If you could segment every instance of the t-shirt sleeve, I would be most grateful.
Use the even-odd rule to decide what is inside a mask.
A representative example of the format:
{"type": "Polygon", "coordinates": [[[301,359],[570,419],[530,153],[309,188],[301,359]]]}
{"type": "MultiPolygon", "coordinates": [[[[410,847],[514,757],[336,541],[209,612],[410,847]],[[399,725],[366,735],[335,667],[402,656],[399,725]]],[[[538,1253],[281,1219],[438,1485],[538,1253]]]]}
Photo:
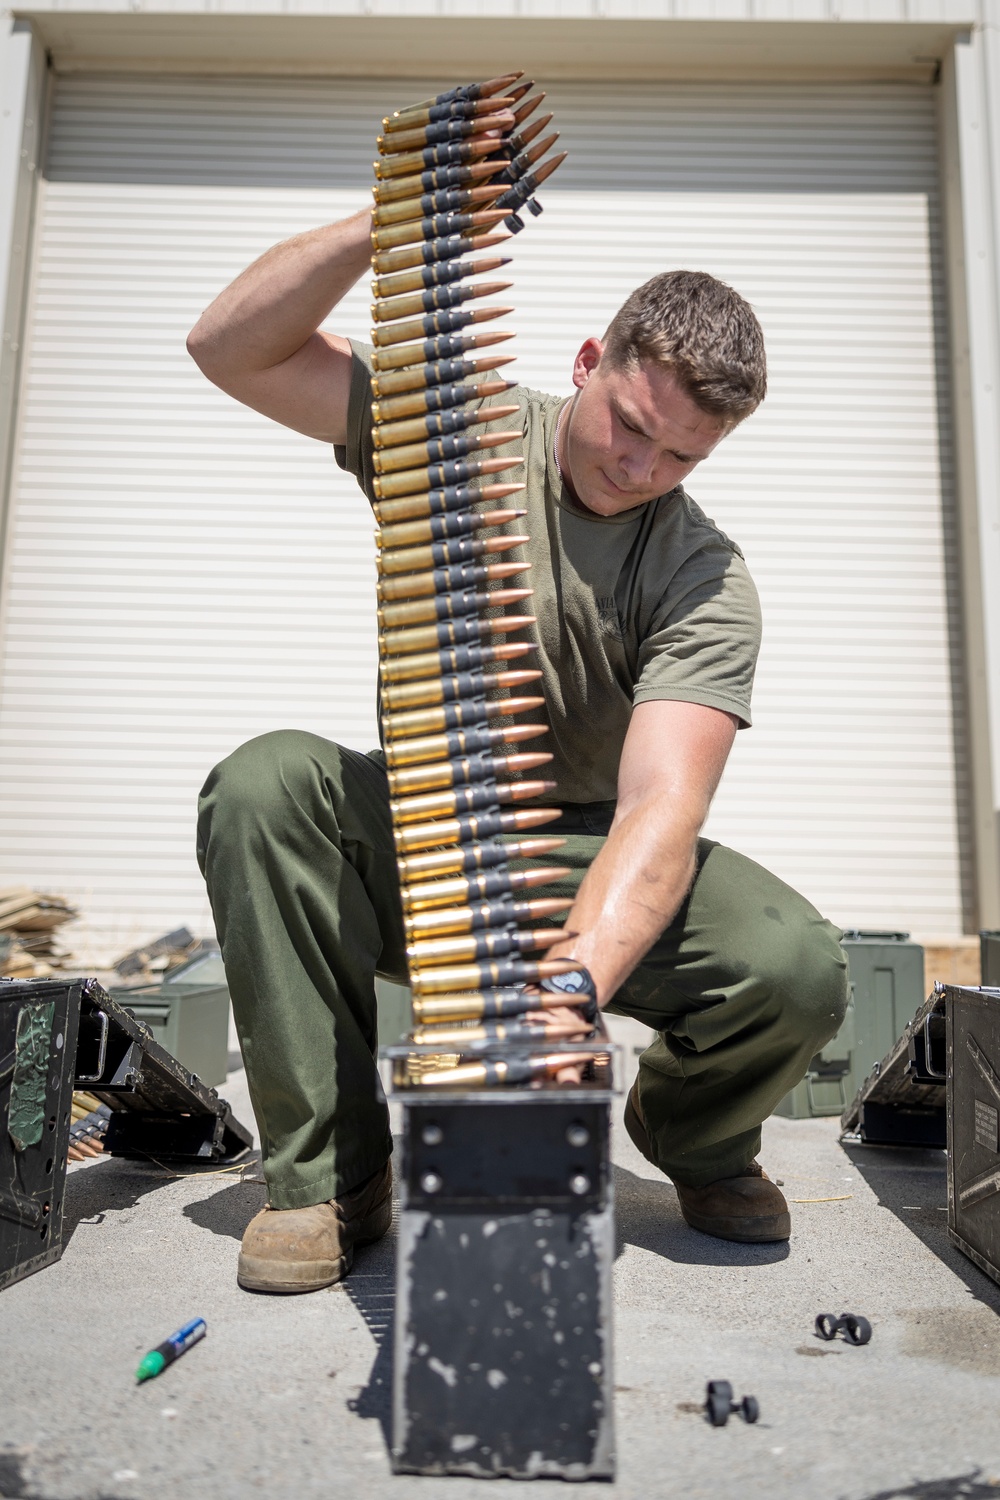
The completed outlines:
{"type": "Polygon", "coordinates": [[[701,704],[735,715],[743,728],[751,725],[751,695],[761,636],[761,618],[758,594],[743,557],[720,537],[699,549],[678,572],[641,641],[633,703],[670,699],[701,704]]]}
{"type": "Polygon", "coordinates": [[[334,454],[340,468],[353,475],[370,502],[374,503],[374,469],[372,460],[373,450],[371,439],[372,420],[371,415],[372,397],[370,380],[373,372],[371,362],[372,347],[360,341],[350,340],[353,356],[348,412],[347,443],[334,446],[334,454]]]}

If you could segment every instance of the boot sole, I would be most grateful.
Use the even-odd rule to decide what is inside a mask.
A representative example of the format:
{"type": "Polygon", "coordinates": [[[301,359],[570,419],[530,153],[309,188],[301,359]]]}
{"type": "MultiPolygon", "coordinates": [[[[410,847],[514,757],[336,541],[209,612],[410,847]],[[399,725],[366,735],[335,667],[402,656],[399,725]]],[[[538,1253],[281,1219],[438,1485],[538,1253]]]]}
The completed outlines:
{"type": "Polygon", "coordinates": [[[679,1200],[682,1214],[687,1224],[703,1234],[739,1243],[770,1243],[790,1240],[791,1230],[790,1214],[786,1213],[754,1219],[719,1219],[699,1215],[686,1209],[682,1200],[679,1200]]]}
{"type": "Polygon", "coordinates": [[[334,1285],[345,1277],[350,1268],[352,1257],[342,1256],[335,1262],[283,1262],[279,1265],[269,1259],[247,1256],[241,1253],[238,1260],[237,1283],[244,1290],[287,1295],[315,1291],[334,1285]]]}
{"type": "Polygon", "coordinates": [[[354,1246],[372,1243],[383,1237],[392,1223],[391,1192],[370,1213],[362,1223],[349,1250],[335,1261],[277,1262],[265,1258],[248,1256],[241,1252],[238,1259],[237,1282],[242,1289],[258,1292],[290,1295],[315,1291],[334,1285],[346,1277],[352,1267],[354,1246]]]}

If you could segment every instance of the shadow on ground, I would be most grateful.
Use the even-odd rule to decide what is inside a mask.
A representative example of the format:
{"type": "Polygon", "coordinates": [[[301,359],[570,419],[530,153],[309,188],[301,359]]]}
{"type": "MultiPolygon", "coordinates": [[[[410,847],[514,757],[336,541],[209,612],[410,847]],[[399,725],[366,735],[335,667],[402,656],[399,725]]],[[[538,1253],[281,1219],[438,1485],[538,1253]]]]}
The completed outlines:
{"type": "Polygon", "coordinates": [[[630,1243],[676,1263],[712,1266],[747,1266],[774,1263],[786,1259],[790,1253],[788,1242],[753,1245],[744,1245],[704,1235],[688,1226],[681,1215],[676,1194],[671,1184],[664,1179],[647,1179],[616,1165],[614,1172],[616,1203],[616,1259],[630,1243]]]}
{"type": "Polygon", "coordinates": [[[865,1146],[851,1141],[841,1142],[843,1149],[875,1195],[879,1204],[889,1210],[913,1233],[964,1283],[975,1298],[996,1313],[1000,1313],[1000,1288],[953,1245],[947,1235],[947,1159],[945,1151],[918,1148],[865,1146]]]}
{"type": "Polygon", "coordinates": [[[1000,1482],[992,1480],[980,1480],[981,1469],[977,1469],[968,1474],[927,1481],[917,1481],[907,1487],[881,1491],[865,1498],[867,1500],[994,1500],[1000,1492],[1000,1482]]]}
{"type": "Polygon", "coordinates": [[[343,1284],[344,1290],[363,1318],[376,1344],[376,1355],[367,1384],[348,1404],[350,1410],[364,1419],[374,1419],[380,1423],[387,1449],[391,1447],[391,1401],[393,1365],[393,1321],[395,1302],[395,1271],[396,1221],[394,1213],[393,1227],[380,1242],[357,1250],[353,1268],[343,1284]]]}
{"type": "MultiPolygon", "coordinates": [[[[234,1181],[206,1198],[190,1204],[183,1209],[183,1215],[194,1224],[215,1234],[241,1240],[249,1222],[266,1204],[266,1188],[262,1182],[253,1180],[234,1181]]],[[[255,1167],[259,1169],[259,1155],[255,1155],[248,1165],[248,1176],[256,1176],[255,1167]]]]}
{"type": "Polygon", "coordinates": [[[100,1225],[108,1212],[119,1212],[133,1208],[145,1197],[170,1183],[173,1179],[159,1167],[127,1159],[108,1157],[66,1177],[63,1216],[63,1242],[66,1247],[79,1224],[100,1225]]]}
{"type": "MultiPolygon", "coordinates": [[[[34,1487],[27,1473],[27,1460],[30,1454],[30,1450],[8,1448],[0,1450],[0,1500],[55,1500],[55,1497],[49,1497],[34,1487]]],[[[98,1494],[93,1500],[120,1500],[120,1497],[98,1494]]]]}

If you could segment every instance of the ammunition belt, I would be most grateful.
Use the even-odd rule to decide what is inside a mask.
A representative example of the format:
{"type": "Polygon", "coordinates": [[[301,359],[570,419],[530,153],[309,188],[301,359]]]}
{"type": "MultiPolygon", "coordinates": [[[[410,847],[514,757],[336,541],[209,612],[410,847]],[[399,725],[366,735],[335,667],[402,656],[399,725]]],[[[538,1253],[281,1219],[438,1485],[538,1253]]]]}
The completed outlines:
{"type": "Polygon", "coordinates": [[[515,498],[525,487],[515,472],[524,458],[507,447],[520,433],[482,430],[519,412],[502,397],[516,383],[496,374],[513,356],[473,355],[513,337],[489,325],[512,309],[481,300],[508,291],[510,282],[472,280],[502,270],[510,258],[493,252],[525,226],[519,210],[540,213],[534,192],[566,156],[549,154],[558,134],[543,134],[552,114],[532,117],[544,98],[516,74],[457,88],[384,119],[373,191],[373,415],[382,714],[415,1026],[396,1081],[407,1086],[493,1087],[530,1084],[560,1074],[571,1055],[550,1048],[587,1035],[590,1022],[566,1016],[567,998],[528,990],[543,979],[578,967],[573,960],[544,957],[563,932],[549,923],[572,902],[533,893],[569,871],[530,861],[552,853],[565,841],[531,833],[559,816],[555,809],[526,805],[554,789],[554,782],[528,778],[553,758],[529,743],[546,732],[528,630],[530,591],[515,498]]]}

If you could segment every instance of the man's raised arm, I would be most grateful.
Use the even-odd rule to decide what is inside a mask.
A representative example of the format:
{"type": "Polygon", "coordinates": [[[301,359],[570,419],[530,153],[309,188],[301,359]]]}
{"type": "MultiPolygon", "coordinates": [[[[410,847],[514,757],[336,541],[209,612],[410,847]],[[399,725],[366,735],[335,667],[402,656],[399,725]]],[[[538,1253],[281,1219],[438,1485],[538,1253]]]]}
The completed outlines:
{"type": "Polygon", "coordinates": [[[321,441],[337,444],[345,442],[352,355],[347,339],[317,331],[321,323],[370,265],[371,212],[366,208],[345,221],[301,234],[272,248],[241,274],[206,310],[188,337],[187,348],[206,377],[235,399],[290,428],[321,441]]]}
{"type": "Polygon", "coordinates": [[[547,957],[574,957],[589,970],[597,986],[599,1004],[606,1004],[675,916],[694,879],[697,842],[736,733],[736,718],[716,709],[686,702],[653,700],[634,707],[619,767],[617,812],[605,844],[585,876],[564,926],[578,936],[548,950],[547,957]]]}

